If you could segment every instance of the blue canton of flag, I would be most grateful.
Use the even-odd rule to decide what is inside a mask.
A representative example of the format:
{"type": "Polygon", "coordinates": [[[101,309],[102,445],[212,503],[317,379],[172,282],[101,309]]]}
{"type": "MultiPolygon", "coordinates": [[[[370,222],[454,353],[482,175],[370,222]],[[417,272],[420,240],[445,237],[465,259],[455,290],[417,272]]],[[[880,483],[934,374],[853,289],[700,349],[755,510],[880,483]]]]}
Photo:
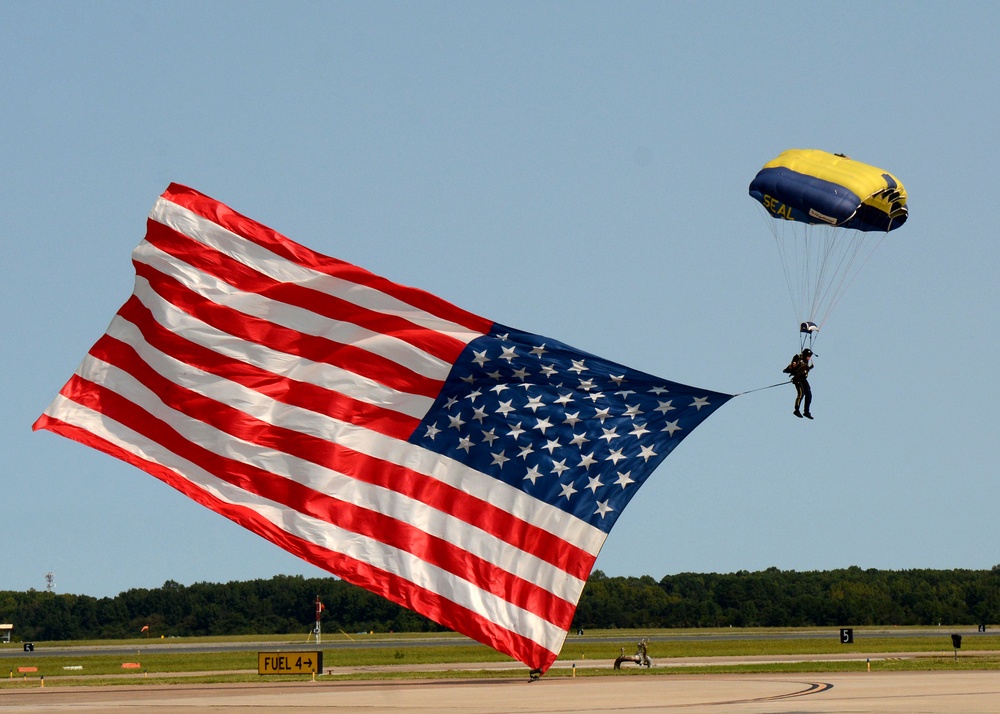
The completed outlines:
{"type": "Polygon", "coordinates": [[[495,324],[491,332],[470,342],[456,362],[436,402],[409,441],[455,459],[565,511],[607,533],[642,483],[688,433],[733,396],[692,387],[642,373],[552,340],[495,324]]]}

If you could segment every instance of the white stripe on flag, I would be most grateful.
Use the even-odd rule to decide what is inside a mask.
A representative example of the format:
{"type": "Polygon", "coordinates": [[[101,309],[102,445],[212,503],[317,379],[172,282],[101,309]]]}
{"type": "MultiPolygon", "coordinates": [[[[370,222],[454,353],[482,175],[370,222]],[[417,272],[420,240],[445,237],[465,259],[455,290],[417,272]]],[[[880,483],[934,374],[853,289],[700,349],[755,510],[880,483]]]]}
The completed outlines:
{"type": "Polygon", "coordinates": [[[193,212],[161,197],[157,201],[149,215],[152,219],[229,256],[253,269],[279,281],[307,285],[311,288],[371,310],[404,318],[422,327],[448,335],[466,344],[481,334],[430,314],[374,289],[325,274],[287,260],[193,212]]]}
{"type": "MultiPolygon", "coordinates": [[[[98,359],[89,356],[76,372],[81,378],[103,385],[164,422],[189,442],[221,456],[263,469],[277,476],[294,481],[329,497],[379,512],[441,538],[570,602],[575,602],[583,588],[584,581],[497,538],[478,527],[392,490],[363,482],[313,462],[232,436],[165,406],[158,396],[131,375],[98,359]]],[[[265,420],[307,434],[317,422],[330,422],[331,431],[345,433],[353,428],[316,414],[272,402],[271,412],[265,420]]],[[[247,413],[268,412],[268,406],[251,390],[218,381],[198,392],[225,403],[229,400],[242,405],[247,413]]],[[[399,461],[406,461],[406,454],[425,451],[420,447],[396,441],[381,448],[402,452],[399,461]]],[[[180,454],[159,461],[183,474],[189,462],[180,454]]],[[[170,359],[147,348],[150,366],[166,366],[170,359]]],[[[467,478],[489,479],[473,470],[467,478]]],[[[59,412],[46,413],[65,420],[59,412]]],[[[512,489],[525,498],[522,492],[512,489]]]]}
{"type": "Polygon", "coordinates": [[[194,294],[214,303],[295,331],[302,334],[321,337],[343,344],[348,344],[391,360],[419,374],[444,382],[452,365],[392,336],[371,331],[348,322],[332,320],[307,309],[268,299],[264,296],[239,290],[218,278],[203,272],[158,249],[145,241],[133,251],[133,259],[175,279],[194,294]]]}
{"type": "MultiPolygon", "coordinates": [[[[148,364],[169,380],[264,421],[341,444],[360,453],[427,475],[506,511],[521,520],[559,535],[561,539],[595,556],[606,538],[606,534],[560,509],[540,501],[515,488],[451,459],[364,428],[344,423],[322,414],[278,402],[234,382],[219,379],[173,359],[147,344],[131,323],[116,317],[107,333],[134,346],[148,364]]],[[[107,368],[90,375],[88,361],[99,361],[88,356],[78,372],[81,376],[108,387],[136,402],[134,390],[147,392],[145,385],[122,372],[133,383],[128,386],[113,386],[102,376],[107,368]]],[[[179,428],[188,417],[182,417],[174,428],[179,428]]],[[[163,404],[157,397],[154,404],[163,404]]],[[[159,414],[147,406],[147,411],[159,414]]]]}
{"type": "Polygon", "coordinates": [[[567,632],[535,614],[514,605],[410,554],[381,542],[340,528],[238,488],[218,478],[117,422],[60,396],[55,399],[48,413],[56,413],[60,418],[107,440],[127,452],[149,461],[166,466],[214,498],[253,510],[284,531],[332,552],[341,554],[398,576],[420,587],[476,612],[495,624],[531,639],[552,652],[558,652],[567,632]]]}
{"type": "Polygon", "coordinates": [[[224,333],[181,310],[159,296],[142,277],[137,277],[134,295],[152,312],[154,318],[160,325],[194,343],[237,361],[244,362],[274,374],[308,383],[343,394],[359,401],[401,412],[421,420],[433,403],[431,398],[399,391],[351,371],[274,350],[261,343],[249,341],[224,333]]]}

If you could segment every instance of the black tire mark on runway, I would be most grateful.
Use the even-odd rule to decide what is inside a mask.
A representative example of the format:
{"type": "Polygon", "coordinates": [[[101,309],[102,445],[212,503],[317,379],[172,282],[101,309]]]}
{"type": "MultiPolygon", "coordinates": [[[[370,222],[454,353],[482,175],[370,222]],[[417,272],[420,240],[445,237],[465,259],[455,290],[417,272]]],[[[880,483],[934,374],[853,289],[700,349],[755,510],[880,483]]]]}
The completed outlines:
{"type": "Polygon", "coordinates": [[[793,692],[765,697],[755,698],[735,701],[726,703],[745,703],[775,701],[795,698],[817,694],[831,690],[835,686],[831,683],[815,682],[792,682],[806,685],[805,689],[793,692]]]}
{"type": "MultiPolygon", "coordinates": [[[[715,701],[704,701],[674,704],[659,702],[646,705],[633,703],[619,707],[624,711],[640,711],[648,709],[659,711],[667,709],[683,709],[697,707],[724,707],[740,704],[763,703],[794,699],[822,693],[830,690],[835,686],[831,683],[821,682],[807,682],[774,680],[789,684],[804,685],[803,689],[776,695],[731,700],[715,701]]],[[[564,714],[556,710],[546,709],[547,714],[564,714]]],[[[565,710],[565,714],[578,714],[580,710],[565,710]]],[[[601,711],[613,711],[619,708],[610,709],[605,707],[601,711]]]]}
{"type": "MultiPolygon", "coordinates": [[[[738,704],[763,703],[793,699],[822,693],[830,690],[835,686],[831,683],[819,682],[805,682],[789,681],[783,683],[804,685],[803,689],[776,695],[721,701],[710,701],[684,704],[665,705],[661,704],[654,708],[675,708],[679,709],[693,707],[720,706],[730,706],[738,704]]],[[[633,706],[631,710],[637,708],[633,706]]]]}
{"type": "MultiPolygon", "coordinates": [[[[624,711],[640,711],[646,709],[658,710],[713,706],[730,706],[738,704],[762,703],[794,699],[824,693],[834,688],[833,683],[786,680],[773,680],[781,683],[803,685],[802,689],[775,695],[732,700],[695,702],[680,704],[651,703],[648,705],[632,703],[619,707],[624,711]]],[[[443,684],[458,684],[474,686],[489,684],[496,684],[497,680],[437,680],[424,682],[409,682],[410,686],[433,687],[443,684]]],[[[345,681],[341,684],[358,685],[365,687],[384,687],[387,682],[381,681],[365,682],[345,681]]],[[[561,711],[546,709],[547,714],[580,714],[578,709],[561,711]]],[[[523,684],[522,680],[511,679],[507,682],[514,685],[523,684]]],[[[556,682],[561,680],[551,679],[546,682],[556,682]]],[[[612,711],[606,707],[604,711],[612,711]]],[[[751,680],[757,683],[761,680],[751,680]]]]}

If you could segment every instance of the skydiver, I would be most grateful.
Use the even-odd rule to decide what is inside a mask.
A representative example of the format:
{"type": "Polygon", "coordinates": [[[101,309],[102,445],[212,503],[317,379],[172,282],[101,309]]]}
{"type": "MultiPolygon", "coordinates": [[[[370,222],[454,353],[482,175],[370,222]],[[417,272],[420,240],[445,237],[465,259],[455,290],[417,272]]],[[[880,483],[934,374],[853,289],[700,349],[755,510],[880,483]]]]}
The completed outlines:
{"type": "Polygon", "coordinates": [[[797,417],[813,419],[810,410],[812,394],[808,380],[808,373],[814,366],[811,362],[813,352],[808,348],[804,348],[800,354],[794,355],[789,365],[783,371],[791,376],[791,382],[796,386],[796,396],[793,414],[797,417]],[[804,412],[800,412],[800,403],[804,408],[804,412]]]}

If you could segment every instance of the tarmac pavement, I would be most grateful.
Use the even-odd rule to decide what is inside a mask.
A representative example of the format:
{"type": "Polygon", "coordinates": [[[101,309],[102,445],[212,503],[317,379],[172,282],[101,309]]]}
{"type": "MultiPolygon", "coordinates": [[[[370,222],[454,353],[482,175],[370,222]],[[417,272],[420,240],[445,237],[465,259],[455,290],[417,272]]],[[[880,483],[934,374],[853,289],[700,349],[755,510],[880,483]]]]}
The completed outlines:
{"type": "Polygon", "coordinates": [[[291,712],[298,714],[337,712],[504,714],[544,714],[646,712],[672,712],[682,714],[758,713],[763,714],[953,714],[995,714],[1000,711],[1000,671],[856,672],[849,673],[733,675],[603,676],[544,678],[530,684],[527,679],[343,681],[318,679],[296,682],[202,685],[156,685],[97,687],[56,687],[0,691],[0,710],[7,712],[65,712],[84,713],[140,711],[156,714],[244,714],[248,711],[291,712]]]}

